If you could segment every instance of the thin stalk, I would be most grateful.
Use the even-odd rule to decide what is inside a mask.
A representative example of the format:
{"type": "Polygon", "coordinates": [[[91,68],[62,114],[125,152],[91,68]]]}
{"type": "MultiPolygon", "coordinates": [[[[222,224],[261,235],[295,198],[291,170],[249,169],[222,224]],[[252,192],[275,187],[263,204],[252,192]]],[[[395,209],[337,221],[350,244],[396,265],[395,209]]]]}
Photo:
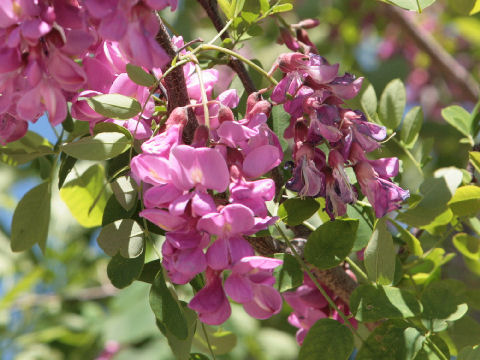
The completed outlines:
{"type": "Polygon", "coordinates": [[[276,85],[279,83],[275,79],[264,70],[250,60],[239,54],[231,50],[225,48],[210,44],[204,44],[197,47],[194,52],[205,50],[213,50],[221,52],[236,58],[241,61],[248,65],[268,79],[272,84],[276,85]]]}
{"type": "Polygon", "coordinates": [[[419,173],[423,176],[423,171],[421,167],[421,165],[415,158],[411,152],[403,146],[402,145],[397,139],[393,137],[393,138],[390,139],[396,144],[401,147],[403,151],[412,162],[415,166],[419,173]]]}
{"type": "Polygon", "coordinates": [[[349,321],[348,317],[342,312],[319,283],[317,279],[310,270],[307,265],[301,257],[293,246],[288,238],[281,228],[276,223],[275,226],[285,241],[287,245],[291,250],[294,256],[301,265],[304,270],[327,301],[331,308],[333,308],[340,316],[343,320],[346,326],[348,326],[355,335],[363,342],[366,341],[361,337],[357,331],[349,321]]]}
{"type": "Polygon", "coordinates": [[[367,274],[351,259],[347,256],[345,259],[345,260],[357,275],[359,275],[362,280],[367,283],[370,283],[370,281],[368,278],[367,274]]]}
{"type": "Polygon", "coordinates": [[[225,25],[223,29],[211,40],[206,44],[210,45],[212,44],[217,40],[228,30],[229,26],[233,23],[233,19],[230,19],[225,25]]]}
{"type": "Polygon", "coordinates": [[[204,334],[208,347],[209,350],[212,356],[213,360],[216,360],[216,358],[209,340],[208,334],[206,330],[205,326],[203,322],[201,322],[202,330],[204,334]]]}
{"type": "Polygon", "coordinates": [[[426,341],[428,344],[437,355],[443,360],[449,360],[447,357],[438,347],[431,339],[427,337],[426,341]]]}
{"type": "Polygon", "coordinates": [[[205,124],[207,128],[210,128],[209,114],[208,103],[208,99],[205,88],[203,80],[202,73],[201,69],[197,62],[195,62],[195,70],[197,74],[199,81],[200,88],[204,113],[205,124]]]}

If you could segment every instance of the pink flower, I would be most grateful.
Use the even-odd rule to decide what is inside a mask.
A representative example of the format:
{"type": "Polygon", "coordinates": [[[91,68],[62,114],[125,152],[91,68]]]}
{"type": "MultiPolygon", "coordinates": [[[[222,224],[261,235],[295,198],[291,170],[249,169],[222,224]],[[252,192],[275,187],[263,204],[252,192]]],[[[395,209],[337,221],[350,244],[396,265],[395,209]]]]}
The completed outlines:
{"type": "Polygon", "coordinates": [[[409,197],[409,191],[401,188],[390,181],[383,178],[379,175],[368,161],[359,161],[354,167],[357,179],[363,192],[367,197],[374,209],[376,217],[380,218],[389,212],[400,208],[403,201],[409,197]]]}
{"type": "Polygon", "coordinates": [[[227,320],[231,313],[231,308],[224,290],[222,286],[222,282],[218,272],[207,267],[206,274],[206,286],[202,289],[193,297],[188,306],[197,312],[201,321],[210,325],[219,325],[227,320]]]}
{"type": "Polygon", "coordinates": [[[171,178],[173,183],[180,189],[188,190],[192,188],[205,189],[210,189],[222,192],[226,190],[229,182],[229,172],[225,160],[217,150],[209,148],[195,148],[185,145],[180,145],[173,148],[170,156],[171,178]]]}
{"type": "Polygon", "coordinates": [[[251,256],[243,258],[234,264],[231,274],[225,282],[225,291],[236,302],[242,303],[246,312],[253,317],[259,319],[266,319],[281,311],[282,304],[282,300],[280,295],[277,290],[272,287],[275,282],[275,279],[272,274],[274,268],[282,264],[281,260],[256,256],[251,256]]]}
{"type": "Polygon", "coordinates": [[[206,270],[207,264],[206,259],[202,249],[208,245],[209,238],[201,235],[197,232],[167,232],[166,239],[162,246],[163,261],[162,262],[165,267],[172,282],[179,284],[185,284],[192,280],[196,275],[206,270]]]}

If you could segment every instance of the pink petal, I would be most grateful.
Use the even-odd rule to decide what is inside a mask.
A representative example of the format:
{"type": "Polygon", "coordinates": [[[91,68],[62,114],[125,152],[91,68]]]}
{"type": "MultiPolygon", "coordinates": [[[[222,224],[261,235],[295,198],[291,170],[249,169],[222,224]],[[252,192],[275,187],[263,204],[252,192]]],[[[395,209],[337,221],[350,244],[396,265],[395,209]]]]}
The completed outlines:
{"type": "Polygon", "coordinates": [[[254,289],[254,299],[250,302],[244,304],[244,308],[247,313],[251,316],[258,319],[265,319],[269,318],[273,315],[279,313],[282,307],[282,299],[278,291],[273,288],[269,286],[261,285],[257,285],[254,289]]]}
{"type": "Polygon", "coordinates": [[[182,229],[186,225],[187,221],[183,218],[171,215],[170,213],[164,210],[154,209],[145,209],[138,214],[145,218],[153,223],[158,226],[167,231],[172,231],[182,229]]]}
{"type": "Polygon", "coordinates": [[[245,277],[233,274],[226,279],[224,286],[226,293],[235,301],[240,303],[244,303],[252,300],[253,296],[253,291],[249,282],[245,277]]]}
{"type": "Polygon", "coordinates": [[[278,150],[276,146],[270,145],[263,145],[251,151],[246,157],[243,163],[243,168],[245,175],[251,178],[256,178],[264,174],[280,164],[281,162],[280,155],[278,150]]]}

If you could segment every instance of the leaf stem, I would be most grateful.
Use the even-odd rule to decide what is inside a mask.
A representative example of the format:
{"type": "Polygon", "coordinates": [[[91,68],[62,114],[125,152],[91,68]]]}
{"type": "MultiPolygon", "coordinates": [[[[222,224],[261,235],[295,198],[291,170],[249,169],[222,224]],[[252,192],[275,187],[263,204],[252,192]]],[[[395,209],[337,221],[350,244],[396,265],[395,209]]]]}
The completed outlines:
{"type": "Polygon", "coordinates": [[[353,270],[356,274],[360,276],[364,282],[368,283],[372,283],[371,282],[368,278],[367,274],[349,257],[347,256],[345,259],[345,260],[353,270]]]}
{"type": "Polygon", "coordinates": [[[225,25],[221,31],[213,38],[206,44],[211,45],[217,40],[228,30],[229,26],[233,23],[233,19],[230,19],[225,25]]]}
{"type": "Polygon", "coordinates": [[[216,360],[215,353],[214,355],[213,349],[210,342],[209,337],[204,324],[203,322],[200,322],[202,327],[202,330],[204,334],[208,347],[209,350],[212,356],[213,360],[216,360]]]}
{"type": "Polygon", "coordinates": [[[411,152],[403,146],[402,145],[395,137],[391,138],[391,139],[396,145],[400,146],[403,151],[412,162],[415,166],[419,173],[423,176],[423,171],[421,167],[421,165],[415,158],[411,152]]]}
{"type": "Polygon", "coordinates": [[[213,50],[221,52],[236,58],[241,61],[248,65],[265,77],[268,81],[275,85],[279,84],[275,79],[264,70],[250,60],[241,55],[240,54],[226,48],[221,47],[211,44],[204,44],[197,47],[194,52],[205,50],[213,50]]]}

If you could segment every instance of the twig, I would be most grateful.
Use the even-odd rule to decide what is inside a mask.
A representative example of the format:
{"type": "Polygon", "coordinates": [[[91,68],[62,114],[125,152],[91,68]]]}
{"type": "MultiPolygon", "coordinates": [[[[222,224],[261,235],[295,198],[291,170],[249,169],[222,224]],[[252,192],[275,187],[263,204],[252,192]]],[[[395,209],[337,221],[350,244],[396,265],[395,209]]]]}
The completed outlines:
{"type": "MultiPolygon", "coordinates": [[[[229,38],[229,33],[225,29],[225,25],[218,12],[217,0],[197,0],[200,5],[204,8],[207,14],[215,28],[218,32],[222,32],[221,37],[222,40],[229,38]]],[[[231,69],[236,72],[244,87],[248,94],[255,92],[256,90],[255,86],[247,71],[242,62],[236,59],[231,59],[228,64],[231,69]]]]}
{"type": "MultiPolygon", "coordinates": [[[[190,103],[184,75],[183,71],[183,67],[175,67],[165,78],[165,85],[168,96],[167,117],[175,108],[185,106],[190,103]]],[[[160,29],[156,36],[156,40],[173,60],[177,55],[178,50],[172,42],[170,37],[162,21],[160,19],[160,29]]],[[[188,109],[188,120],[184,127],[183,134],[183,140],[186,144],[190,144],[193,139],[195,130],[198,126],[198,122],[192,109],[188,109]]],[[[162,71],[166,71],[170,65],[169,63],[162,71]]]]}
{"type": "Polygon", "coordinates": [[[428,33],[420,29],[417,24],[408,17],[406,11],[390,5],[385,5],[385,10],[387,17],[397,23],[416,44],[420,48],[428,54],[433,62],[451,81],[456,83],[462,90],[465,95],[470,101],[477,102],[479,95],[479,87],[477,82],[463,66],[457,61],[428,33]]]}

